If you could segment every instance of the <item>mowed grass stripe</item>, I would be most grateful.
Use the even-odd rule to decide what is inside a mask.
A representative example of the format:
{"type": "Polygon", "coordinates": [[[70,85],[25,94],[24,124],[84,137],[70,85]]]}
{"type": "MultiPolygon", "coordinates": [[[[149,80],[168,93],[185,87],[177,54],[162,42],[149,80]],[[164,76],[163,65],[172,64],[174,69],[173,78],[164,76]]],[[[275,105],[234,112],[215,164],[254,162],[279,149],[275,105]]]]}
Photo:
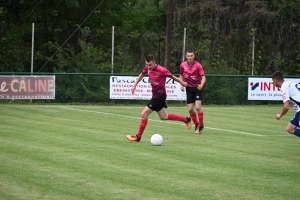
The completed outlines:
{"type": "MultiPolygon", "coordinates": [[[[41,137],[46,139],[44,141],[39,141],[38,140],[39,144],[35,144],[34,140],[33,140],[36,136],[32,134],[35,130],[31,130],[30,134],[27,134],[26,137],[22,138],[19,144],[22,144],[24,147],[24,143],[25,143],[27,139],[29,143],[27,149],[31,149],[35,146],[39,147],[40,142],[41,142],[42,148],[42,150],[44,146],[47,149],[51,149],[52,152],[41,152],[42,154],[47,153],[49,157],[49,153],[52,153],[51,154],[50,158],[54,157],[55,162],[58,162],[60,156],[58,155],[61,153],[64,159],[69,157],[73,157],[65,153],[67,151],[68,152],[71,147],[67,145],[73,145],[80,146],[85,145],[83,144],[82,143],[82,139],[87,137],[86,132],[87,131],[81,132],[79,129],[78,134],[78,135],[83,136],[79,138],[79,141],[74,140],[74,136],[76,134],[77,130],[76,129],[81,128],[75,126],[74,130],[72,130],[72,126],[74,127],[74,124],[71,126],[71,125],[67,126],[68,130],[71,128],[70,136],[72,136],[73,138],[72,143],[68,144],[68,138],[62,136],[66,136],[63,130],[59,131],[58,137],[59,137],[63,138],[60,140],[54,137],[56,124],[55,123],[50,127],[45,129],[55,130],[50,134],[52,135],[45,135],[41,137]],[[51,141],[49,140],[49,136],[53,138],[55,140],[51,141]],[[55,144],[53,147],[49,146],[54,143],[55,144]],[[59,148],[55,145],[59,144],[59,148]],[[52,150],[56,150],[57,147],[57,152],[52,150]],[[75,129],[76,131],[74,135],[75,129]],[[53,156],[51,155],[55,155],[55,157],[53,156]],[[43,145],[48,144],[45,146],[43,145]],[[66,148],[61,148],[64,147],[66,148]]],[[[16,133],[19,133],[25,129],[27,128],[23,126],[20,129],[20,127],[16,129],[16,133]]],[[[34,121],[31,123],[27,121],[25,121],[25,125],[28,124],[32,124],[36,123],[34,121]]],[[[79,148],[80,151],[74,151],[76,156],[78,152],[82,152],[82,148],[79,148]]],[[[39,134],[43,134],[41,129],[37,130],[36,130],[39,134]]],[[[36,149],[33,153],[40,152],[41,149],[36,149]]],[[[19,145],[15,148],[22,149],[19,145]]],[[[90,147],[90,143],[86,146],[90,147]]],[[[66,126],[63,126],[59,128],[63,128],[66,126]]],[[[40,158],[36,160],[42,160],[40,158]]],[[[28,152],[28,150],[23,151],[28,152]]],[[[85,157],[80,157],[83,158],[87,158],[85,157]]],[[[31,162],[28,163],[32,163],[32,160],[31,162]]],[[[59,121],[62,122],[62,120],[59,121]]],[[[48,133],[47,131],[46,134],[48,133]]]]}
{"type": "MultiPolygon", "coordinates": [[[[255,136],[266,136],[266,134],[259,134],[255,133],[261,131],[259,124],[253,126],[252,122],[260,120],[265,121],[270,123],[266,123],[264,130],[264,133],[270,133],[274,135],[274,129],[270,129],[271,127],[274,128],[274,123],[279,130],[283,130],[282,126],[284,126],[286,122],[274,120],[274,116],[267,112],[264,116],[255,115],[255,117],[253,120],[247,112],[243,112],[246,109],[242,109],[242,113],[239,114],[234,117],[226,117],[227,113],[230,113],[231,116],[235,113],[231,111],[236,108],[229,108],[225,107],[226,112],[223,112],[221,116],[217,118],[221,112],[214,113],[214,119],[207,118],[206,121],[210,121],[216,125],[221,126],[218,128],[214,127],[206,126],[207,129],[213,129],[219,131],[227,132],[236,133],[255,136]],[[233,130],[228,126],[231,124],[235,124],[241,122],[244,124],[244,130],[253,130],[253,132],[246,132],[242,130],[233,130]],[[227,126],[229,129],[226,129],[227,126]]],[[[140,117],[137,117],[112,113],[98,112],[100,111],[82,109],[82,108],[63,107],[61,108],[71,109],[83,112],[91,112],[100,114],[107,115],[122,117],[127,118],[140,119],[140,117]]],[[[184,125],[185,124],[172,121],[161,121],[155,114],[153,119],[153,115],[149,117],[149,121],[153,121],[162,123],[171,124],[180,124],[184,125]]],[[[180,115],[187,115],[180,107],[180,115]]],[[[285,134],[283,135],[275,135],[278,136],[288,136],[285,134]]],[[[237,107],[240,111],[241,112],[241,108],[237,107]]],[[[275,109],[274,112],[275,114],[275,109]]],[[[280,131],[275,131],[278,132],[280,131]]]]}
{"type": "MultiPolygon", "coordinates": [[[[268,198],[277,199],[296,197],[299,193],[296,186],[299,175],[296,169],[299,164],[299,158],[290,152],[297,150],[297,137],[273,138],[266,138],[251,137],[239,134],[222,134],[218,131],[206,129],[203,135],[195,135],[180,125],[158,124],[154,121],[149,122],[143,140],[139,143],[130,143],[126,141],[125,135],[136,131],[139,120],[118,116],[110,117],[97,114],[65,111],[55,108],[35,108],[22,106],[20,114],[16,110],[14,116],[22,128],[18,127],[13,131],[15,126],[11,125],[9,134],[1,132],[1,161],[2,177],[7,184],[0,189],[1,196],[20,198],[20,193],[13,191],[22,191],[24,199],[62,198],[67,199],[247,199],[268,198]],[[164,145],[160,147],[152,147],[149,140],[153,132],[161,133],[165,140],[164,145]],[[34,123],[39,117],[42,123],[32,130],[28,124],[34,123]],[[22,121],[20,116],[25,113],[33,120],[22,121]],[[35,116],[30,115],[32,109],[35,116]],[[39,114],[39,110],[43,110],[43,114],[39,114]],[[27,135],[19,132],[26,131],[27,135]]],[[[115,114],[128,112],[129,116],[139,116],[140,109],[123,109],[117,106],[115,114]]],[[[85,106],[78,109],[90,109],[102,112],[112,112],[112,107],[89,107],[85,106]]],[[[238,124],[232,126],[244,126],[242,121],[238,124]]],[[[216,112],[207,112],[208,117],[216,112]]],[[[259,134],[263,134],[264,130],[260,130],[259,134]]],[[[179,111],[184,113],[186,108],[179,111]]],[[[152,119],[157,119],[153,114],[152,119]]],[[[218,112],[223,110],[218,108],[218,112]]]]}
{"type": "MultiPolygon", "coordinates": [[[[139,119],[140,121],[140,117],[134,117],[123,115],[111,113],[107,113],[94,111],[81,109],[74,108],[68,107],[63,107],[61,108],[71,109],[83,112],[91,112],[106,115],[116,116],[121,117],[128,118],[139,119]]],[[[211,129],[222,131],[236,133],[244,134],[249,135],[258,136],[262,136],[264,135],[254,134],[256,133],[251,133],[240,131],[229,130],[225,129],[219,128],[206,127],[206,128],[211,129]]],[[[151,119],[151,117],[150,116],[149,121],[153,121],[162,123],[171,124],[179,124],[179,122],[164,120],[163,121],[158,119],[151,119]]],[[[186,125],[184,124],[180,122],[182,125],[186,125]]]]}
{"type": "MultiPolygon", "coordinates": [[[[276,132],[285,132],[285,127],[290,119],[294,116],[295,112],[291,106],[289,113],[280,120],[275,120],[275,113],[281,113],[282,107],[278,105],[274,106],[208,106],[204,105],[203,109],[205,116],[205,124],[212,128],[222,128],[230,130],[239,131],[240,127],[250,133],[259,132],[269,133],[267,132],[272,131],[276,130],[276,132]]],[[[182,111],[182,109],[186,110],[186,108],[178,107],[169,108],[175,111],[175,112],[182,111]]]]}
{"type": "MultiPolygon", "coordinates": [[[[67,154],[66,156],[70,158],[69,154],[68,156],[67,154]]],[[[29,138],[29,141],[31,141],[31,138],[29,138]]],[[[29,146],[32,146],[32,144],[29,144],[29,146]]],[[[46,148],[51,148],[49,146],[46,148]]],[[[74,141],[75,144],[77,141],[74,141]]],[[[48,141],[46,142],[50,142],[52,141],[48,141]]],[[[25,122],[28,123],[28,121],[25,122]]],[[[118,152],[117,149],[116,152],[118,152]]],[[[62,144],[65,145],[67,144],[62,144]]],[[[64,141],[66,141],[65,139],[64,141]]],[[[61,120],[60,119],[60,121],[61,121],[61,120]]],[[[18,130],[17,129],[17,131],[18,131],[18,130]]],[[[62,151],[62,150],[61,149],[61,151],[62,151]]],[[[56,158],[56,160],[57,160],[57,159],[56,158]]]]}

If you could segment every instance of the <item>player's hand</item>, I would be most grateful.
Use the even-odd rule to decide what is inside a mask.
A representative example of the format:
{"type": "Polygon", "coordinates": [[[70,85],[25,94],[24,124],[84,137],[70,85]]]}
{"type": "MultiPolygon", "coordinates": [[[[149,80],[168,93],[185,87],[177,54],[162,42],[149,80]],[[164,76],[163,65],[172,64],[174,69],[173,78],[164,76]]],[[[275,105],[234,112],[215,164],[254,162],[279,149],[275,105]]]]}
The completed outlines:
{"type": "Polygon", "coordinates": [[[187,87],[187,82],[182,82],[182,86],[187,87]]]}
{"type": "Polygon", "coordinates": [[[185,91],[184,87],[185,88],[186,87],[182,86],[181,87],[181,91],[185,91]]]}
{"type": "Polygon", "coordinates": [[[198,90],[202,90],[202,87],[200,83],[197,87],[198,90]]]}
{"type": "Polygon", "coordinates": [[[281,117],[280,114],[276,114],[275,116],[278,121],[281,117]]]}
{"type": "Polygon", "coordinates": [[[136,86],[134,84],[131,89],[132,94],[134,94],[135,90],[136,90],[136,86]]]}

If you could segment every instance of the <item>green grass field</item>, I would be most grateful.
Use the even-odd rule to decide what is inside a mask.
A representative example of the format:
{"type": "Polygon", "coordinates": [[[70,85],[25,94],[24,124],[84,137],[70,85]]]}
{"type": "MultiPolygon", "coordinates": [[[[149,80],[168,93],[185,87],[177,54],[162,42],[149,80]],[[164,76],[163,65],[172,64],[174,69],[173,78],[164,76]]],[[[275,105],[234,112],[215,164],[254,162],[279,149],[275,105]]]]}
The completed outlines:
{"type": "MultiPolygon", "coordinates": [[[[205,114],[205,129],[201,135],[194,134],[193,130],[188,131],[183,123],[170,121],[160,121],[156,113],[152,114],[141,142],[137,143],[128,142],[125,136],[129,134],[135,134],[139,126],[140,116],[143,106],[95,106],[49,105],[28,105],[0,104],[0,199],[118,199],[139,200],[220,199],[300,199],[300,173],[299,138],[289,134],[285,130],[287,123],[295,113],[292,108],[281,120],[275,120],[275,114],[281,112],[281,106],[203,106],[205,114]],[[155,133],[160,133],[164,138],[163,146],[152,146],[149,138],[155,133]]],[[[187,115],[187,110],[185,106],[179,107],[170,106],[166,111],[183,115],[187,115]]]]}

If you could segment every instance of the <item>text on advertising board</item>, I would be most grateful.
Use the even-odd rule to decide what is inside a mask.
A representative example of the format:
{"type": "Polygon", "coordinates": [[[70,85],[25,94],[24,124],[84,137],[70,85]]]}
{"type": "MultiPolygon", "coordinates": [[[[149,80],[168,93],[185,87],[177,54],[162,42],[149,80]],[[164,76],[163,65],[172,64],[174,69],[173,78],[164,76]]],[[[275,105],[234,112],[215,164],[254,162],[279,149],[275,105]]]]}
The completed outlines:
{"type": "Polygon", "coordinates": [[[5,99],[55,99],[55,77],[53,76],[0,76],[0,98],[5,99]]]}

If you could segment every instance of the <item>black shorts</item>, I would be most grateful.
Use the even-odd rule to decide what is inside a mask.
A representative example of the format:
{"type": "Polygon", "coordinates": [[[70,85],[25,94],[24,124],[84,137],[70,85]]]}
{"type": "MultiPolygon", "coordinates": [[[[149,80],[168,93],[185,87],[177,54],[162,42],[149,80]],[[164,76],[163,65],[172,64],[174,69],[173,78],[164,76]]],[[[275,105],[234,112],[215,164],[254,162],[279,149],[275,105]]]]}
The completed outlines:
{"type": "Polygon", "coordinates": [[[163,99],[153,98],[148,102],[147,107],[148,107],[152,110],[157,112],[160,111],[163,107],[166,108],[167,108],[166,99],[163,99]]]}
{"type": "Polygon", "coordinates": [[[187,104],[194,103],[195,103],[196,100],[201,100],[203,99],[203,95],[202,90],[198,90],[197,87],[186,87],[186,90],[187,104]]]}

